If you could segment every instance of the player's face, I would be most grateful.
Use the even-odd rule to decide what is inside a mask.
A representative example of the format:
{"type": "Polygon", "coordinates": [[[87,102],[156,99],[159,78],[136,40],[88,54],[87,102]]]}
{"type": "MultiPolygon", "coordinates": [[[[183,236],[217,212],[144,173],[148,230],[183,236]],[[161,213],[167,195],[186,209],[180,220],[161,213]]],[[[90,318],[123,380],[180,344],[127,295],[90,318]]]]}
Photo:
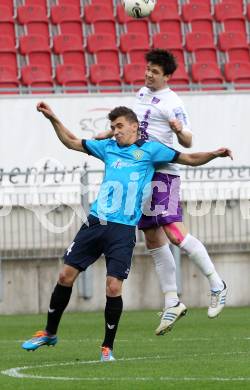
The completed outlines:
{"type": "Polygon", "coordinates": [[[138,125],[136,122],[132,122],[128,121],[125,117],[121,116],[122,117],[119,117],[115,120],[111,122],[111,129],[113,132],[114,137],[115,137],[118,144],[122,146],[134,144],[133,143],[137,140],[138,136],[138,125]]]}
{"type": "Polygon", "coordinates": [[[146,67],[145,76],[145,84],[150,90],[155,91],[165,88],[168,80],[169,80],[170,76],[169,75],[165,75],[161,66],[149,62],[146,67]]]}

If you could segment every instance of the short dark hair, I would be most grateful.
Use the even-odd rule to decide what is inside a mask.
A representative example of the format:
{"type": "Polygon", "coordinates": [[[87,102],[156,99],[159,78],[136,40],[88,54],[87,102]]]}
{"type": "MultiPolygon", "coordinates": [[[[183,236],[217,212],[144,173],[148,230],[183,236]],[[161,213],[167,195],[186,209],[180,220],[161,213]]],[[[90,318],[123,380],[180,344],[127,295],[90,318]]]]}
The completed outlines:
{"type": "Polygon", "coordinates": [[[125,117],[130,123],[135,122],[139,124],[138,118],[137,117],[134,111],[127,107],[123,106],[119,106],[119,107],[114,108],[108,115],[109,120],[112,122],[118,118],[119,117],[125,117]]]}
{"type": "Polygon", "coordinates": [[[150,62],[155,65],[159,65],[162,68],[164,75],[171,75],[174,73],[178,66],[176,59],[173,54],[169,51],[168,50],[160,49],[156,48],[158,49],[153,49],[149,51],[145,54],[145,58],[147,62],[150,62]]]}

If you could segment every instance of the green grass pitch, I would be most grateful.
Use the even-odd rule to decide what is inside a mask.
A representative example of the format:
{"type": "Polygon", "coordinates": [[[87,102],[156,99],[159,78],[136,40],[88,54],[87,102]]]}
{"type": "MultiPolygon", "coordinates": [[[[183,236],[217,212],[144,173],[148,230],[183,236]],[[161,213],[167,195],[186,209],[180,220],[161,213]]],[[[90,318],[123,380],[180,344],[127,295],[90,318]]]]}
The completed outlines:
{"type": "Polygon", "coordinates": [[[42,347],[34,352],[27,352],[21,349],[21,342],[31,336],[35,331],[43,328],[45,315],[0,316],[0,390],[19,390],[106,389],[113,390],[154,389],[181,390],[228,389],[232,390],[250,389],[250,333],[248,308],[226,308],[218,319],[211,320],[207,318],[206,309],[190,309],[186,317],[180,320],[169,334],[162,336],[154,336],[154,330],[159,320],[154,311],[124,312],[120,324],[114,351],[115,362],[99,363],[99,353],[104,329],[103,313],[65,313],[58,335],[59,341],[56,347],[42,347]],[[20,370],[13,370],[17,367],[27,367],[20,370]]]}

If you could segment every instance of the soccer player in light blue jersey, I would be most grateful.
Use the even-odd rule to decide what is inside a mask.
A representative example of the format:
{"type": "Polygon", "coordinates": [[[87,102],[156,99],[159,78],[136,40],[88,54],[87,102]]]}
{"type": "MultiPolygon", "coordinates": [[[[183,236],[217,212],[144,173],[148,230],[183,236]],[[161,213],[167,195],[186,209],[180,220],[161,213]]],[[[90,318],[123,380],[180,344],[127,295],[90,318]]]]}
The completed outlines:
{"type": "MultiPolygon", "coordinates": [[[[94,140],[81,140],[74,136],[61,122],[46,103],[42,102],[37,105],[38,111],[42,112],[50,121],[59,139],[67,148],[89,154],[105,162],[105,174],[96,201],[92,204],[88,218],[81,228],[65,253],[64,258],[64,264],[51,298],[47,316],[47,323],[44,331],[39,331],[29,340],[23,343],[22,347],[27,350],[34,350],[44,345],[55,345],[57,341],[57,331],[61,317],[70,300],[73,285],[79,273],[85,270],[103,254],[105,255],[107,272],[106,281],[105,333],[101,351],[101,361],[110,361],[114,360],[112,351],[115,337],[123,307],[122,294],[122,288],[123,280],[127,278],[130,270],[132,254],[135,243],[135,228],[141,216],[143,200],[148,198],[151,186],[151,182],[156,165],[165,162],[177,162],[181,164],[194,166],[204,164],[218,157],[231,156],[231,150],[224,148],[211,152],[184,154],[157,142],[146,142],[138,138],[138,131],[139,125],[137,117],[133,111],[126,107],[117,107],[109,113],[111,127],[115,140],[109,139],[100,141],[94,140]]],[[[150,214],[150,208],[146,211],[150,214]]]]}

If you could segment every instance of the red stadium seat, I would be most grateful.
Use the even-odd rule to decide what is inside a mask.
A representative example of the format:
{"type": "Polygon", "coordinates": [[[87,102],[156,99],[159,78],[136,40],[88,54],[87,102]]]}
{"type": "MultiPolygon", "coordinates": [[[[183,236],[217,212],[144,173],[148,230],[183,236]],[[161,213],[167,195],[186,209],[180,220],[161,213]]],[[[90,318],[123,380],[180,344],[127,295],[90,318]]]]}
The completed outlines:
{"type": "Polygon", "coordinates": [[[12,39],[12,38],[7,35],[0,35],[0,52],[14,52],[15,54],[16,50],[15,45],[12,39]]]}
{"type": "Polygon", "coordinates": [[[147,35],[149,38],[149,33],[148,18],[145,18],[138,20],[128,16],[124,10],[124,8],[121,4],[117,6],[117,20],[120,25],[124,27],[126,33],[141,33],[147,35]]]}
{"type": "Polygon", "coordinates": [[[61,35],[62,34],[72,34],[80,36],[83,43],[83,35],[82,26],[82,22],[76,22],[64,21],[66,22],[61,22],[61,23],[57,25],[59,27],[61,35]]]}
{"type": "Polygon", "coordinates": [[[13,42],[12,38],[5,35],[0,35],[0,66],[7,66],[11,68],[16,72],[17,72],[17,66],[16,49],[13,42]]]}
{"type": "Polygon", "coordinates": [[[8,51],[9,52],[0,52],[0,66],[6,66],[10,67],[15,70],[16,73],[17,71],[17,62],[16,53],[8,51]]]}
{"type": "Polygon", "coordinates": [[[47,1],[45,0],[25,0],[25,4],[24,4],[25,6],[32,5],[37,5],[41,6],[45,8],[47,7],[47,1]]]}
{"type": "Polygon", "coordinates": [[[243,12],[244,7],[243,4],[244,0],[220,0],[220,2],[225,4],[226,3],[230,3],[237,4],[237,6],[241,5],[240,6],[243,12]]]}
{"type": "Polygon", "coordinates": [[[85,56],[83,52],[81,51],[72,51],[68,52],[65,52],[61,55],[63,63],[64,64],[72,65],[76,65],[82,67],[85,71],[86,69],[86,65],[85,56]]]}
{"type": "Polygon", "coordinates": [[[223,24],[222,22],[223,30],[226,32],[240,32],[246,35],[246,24],[245,19],[227,19],[229,20],[224,20],[223,24]]]}
{"type": "Polygon", "coordinates": [[[0,6],[6,6],[10,8],[13,15],[13,0],[0,0],[0,6]]]}
{"type": "Polygon", "coordinates": [[[66,21],[71,22],[69,21],[81,22],[79,11],[77,7],[72,5],[62,4],[64,5],[58,5],[51,7],[51,20],[53,24],[59,24],[66,21]]]}
{"type": "Polygon", "coordinates": [[[28,61],[29,65],[40,65],[45,66],[51,69],[51,55],[47,37],[39,35],[28,35],[20,37],[19,42],[19,48],[20,54],[27,56],[28,61]]]}
{"type": "Polygon", "coordinates": [[[173,90],[181,91],[185,91],[190,90],[189,83],[189,77],[187,73],[183,64],[179,64],[179,65],[176,71],[174,72],[169,81],[169,84],[173,90]]]}
{"type": "Polygon", "coordinates": [[[192,64],[192,77],[194,82],[202,84],[202,89],[211,90],[223,89],[222,85],[220,84],[223,84],[224,80],[220,71],[219,67],[214,63],[194,63],[196,64],[192,64]],[[209,86],[209,84],[215,84],[215,86],[209,86]]]}
{"type": "Polygon", "coordinates": [[[194,20],[212,20],[212,18],[209,5],[203,3],[196,1],[198,2],[187,3],[189,4],[184,4],[182,7],[182,17],[184,22],[188,23],[194,20]]]}
{"type": "Polygon", "coordinates": [[[169,4],[174,5],[178,10],[178,0],[158,0],[156,1],[157,5],[162,4],[169,4]]]}
{"type": "Polygon", "coordinates": [[[183,21],[190,24],[190,25],[192,32],[207,32],[213,34],[213,20],[210,12],[210,8],[209,5],[198,2],[193,2],[189,4],[184,4],[182,7],[182,13],[183,21]]]}
{"type": "Polygon", "coordinates": [[[155,7],[154,11],[150,14],[150,19],[152,23],[157,23],[160,32],[168,32],[177,33],[181,35],[181,19],[175,5],[171,4],[161,4],[161,3],[155,7]]]}
{"type": "Polygon", "coordinates": [[[58,65],[56,68],[56,80],[58,84],[63,86],[64,87],[77,87],[79,88],[69,90],[64,92],[72,93],[87,92],[87,81],[85,75],[84,70],[82,67],[75,65],[58,65]]]}
{"type": "Polygon", "coordinates": [[[71,5],[63,4],[65,5],[59,5],[51,7],[51,20],[53,24],[57,24],[60,28],[60,33],[63,34],[75,34],[81,37],[82,37],[82,20],[81,20],[79,11],[78,7],[71,5]]]}
{"type": "Polygon", "coordinates": [[[234,3],[230,0],[231,1],[225,1],[221,3],[216,4],[215,7],[215,17],[217,21],[223,23],[223,27],[224,31],[229,32],[233,31],[231,32],[237,31],[246,34],[246,25],[245,20],[242,9],[242,3],[240,3],[240,0],[239,1],[234,3]]]}
{"type": "Polygon", "coordinates": [[[28,22],[26,26],[28,35],[41,35],[45,37],[47,37],[48,42],[49,40],[49,32],[48,23],[46,22],[28,22]]]}
{"type": "Polygon", "coordinates": [[[242,9],[242,3],[240,3],[240,0],[239,1],[234,3],[230,1],[224,1],[215,5],[215,17],[218,22],[222,22],[229,19],[244,19],[242,9]]]}
{"type": "Polygon", "coordinates": [[[48,23],[48,19],[47,17],[46,10],[44,7],[37,5],[28,5],[26,6],[21,6],[17,8],[17,17],[18,23],[22,24],[26,24],[32,22],[41,22],[48,23]]]}
{"type": "Polygon", "coordinates": [[[159,4],[158,1],[153,11],[150,15],[150,21],[154,23],[158,23],[163,20],[180,20],[180,16],[178,12],[178,9],[176,5],[171,3],[164,3],[160,2],[159,4]]]}
{"type": "Polygon", "coordinates": [[[46,10],[44,7],[36,5],[32,6],[21,6],[17,8],[17,20],[19,24],[26,25],[28,34],[39,34],[45,36],[49,39],[48,20],[46,10]]]}
{"type": "Polygon", "coordinates": [[[114,35],[116,35],[115,21],[113,13],[109,6],[105,6],[100,4],[96,4],[94,5],[86,5],[84,9],[85,22],[88,24],[92,25],[95,33],[110,33],[114,35]]]}
{"type": "Polygon", "coordinates": [[[245,89],[245,88],[249,89],[250,87],[250,63],[248,62],[229,62],[231,63],[226,63],[224,68],[226,81],[235,83],[236,84],[240,84],[235,87],[238,89],[245,89]],[[241,84],[249,84],[248,87],[239,85],[241,84]]]}
{"type": "Polygon", "coordinates": [[[212,20],[193,20],[193,21],[189,23],[190,29],[193,32],[205,32],[212,35],[214,34],[213,29],[213,24],[212,20]]]}
{"type": "Polygon", "coordinates": [[[170,50],[172,53],[176,58],[179,64],[180,63],[184,63],[184,52],[181,38],[179,34],[169,32],[171,33],[164,32],[166,33],[158,33],[154,35],[153,36],[153,47],[156,48],[160,48],[168,50],[170,50]]]}
{"type": "Polygon", "coordinates": [[[181,36],[181,21],[179,20],[162,20],[157,24],[159,32],[170,32],[178,34],[181,36]]]}
{"type": "Polygon", "coordinates": [[[169,33],[165,32],[166,33],[158,33],[154,35],[153,36],[153,47],[158,48],[156,47],[166,49],[178,49],[183,50],[182,40],[179,34],[174,33],[170,32],[169,33]]]}
{"type": "Polygon", "coordinates": [[[230,62],[231,61],[244,61],[248,62],[250,60],[249,55],[249,48],[246,37],[244,34],[237,32],[223,32],[219,35],[218,42],[218,46],[221,51],[229,53],[228,54],[230,62]]]}
{"type": "Polygon", "coordinates": [[[102,88],[101,92],[120,92],[121,90],[121,83],[120,76],[115,66],[109,65],[102,65],[94,64],[90,66],[90,79],[91,83],[97,86],[101,86],[102,88]],[[113,87],[112,90],[108,87],[113,87]]]}
{"type": "Polygon", "coordinates": [[[186,50],[193,53],[195,57],[196,62],[217,62],[216,49],[215,44],[214,46],[213,36],[207,33],[197,32],[191,32],[186,35],[186,50]]]}
{"type": "Polygon", "coordinates": [[[22,78],[22,82],[24,86],[38,88],[40,89],[32,92],[33,93],[42,93],[40,92],[48,93],[52,93],[53,91],[53,81],[50,73],[46,67],[38,66],[26,66],[21,69],[22,78]]]}
{"type": "Polygon", "coordinates": [[[11,68],[7,66],[4,66],[0,65],[0,94],[15,94],[18,92],[16,91],[4,91],[1,89],[6,88],[18,88],[19,86],[19,81],[18,83],[16,72],[11,68]]]}
{"type": "Polygon", "coordinates": [[[62,35],[54,36],[53,40],[54,54],[62,55],[62,59],[64,64],[68,64],[80,66],[85,71],[86,66],[85,62],[85,58],[82,43],[82,39],[80,36],[73,34],[66,34],[62,35]]]}
{"type": "Polygon", "coordinates": [[[137,85],[141,86],[144,85],[145,79],[145,65],[140,63],[135,63],[131,64],[128,64],[124,65],[124,81],[126,84],[133,85],[137,85]]]}
{"type": "Polygon", "coordinates": [[[93,34],[87,37],[87,49],[89,53],[95,56],[95,62],[99,64],[103,64],[107,63],[111,64],[116,65],[118,70],[120,69],[118,49],[117,50],[116,41],[115,37],[111,34],[93,34]]]}
{"type": "Polygon", "coordinates": [[[178,0],[157,0],[157,5],[160,4],[170,4],[170,3],[174,5],[178,8],[178,0]]]}
{"type": "Polygon", "coordinates": [[[53,44],[54,52],[57,54],[61,54],[65,52],[74,51],[83,51],[82,41],[80,36],[73,34],[64,34],[62,35],[57,35],[53,37],[53,44]]]}
{"type": "Polygon", "coordinates": [[[12,22],[1,22],[0,20],[0,35],[9,35],[7,36],[11,37],[12,41],[15,42],[15,36],[14,23],[12,22]]]}
{"type": "Polygon", "coordinates": [[[145,61],[144,56],[145,54],[149,49],[150,48],[148,40],[146,35],[140,34],[135,34],[129,33],[131,34],[125,34],[121,35],[120,40],[120,49],[123,53],[127,54],[129,58],[131,63],[135,62],[136,63],[144,63],[145,61]]]}
{"type": "Polygon", "coordinates": [[[0,22],[8,22],[12,23],[14,22],[13,17],[13,8],[9,7],[11,6],[5,5],[0,3],[0,22]]]}
{"type": "Polygon", "coordinates": [[[94,5],[99,4],[103,6],[104,4],[104,6],[108,6],[112,11],[113,13],[113,0],[91,0],[91,5],[94,5]]]}
{"type": "Polygon", "coordinates": [[[73,6],[77,8],[80,16],[80,11],[81,7],[80,0],[58,0],[57,3],[60,6],[64,5],[69,6],[73,6]]]}
{"type": "Polygon", "coordinates": [[[12,14],[13,14],[13,7],[11,8],[10,6],[3,4],[0,3],[0,35],[7,35],[11,38],[14,43],[15,41],[14,21],[12,14]]]}
{"type": "Polygon", "coordinates": [[[211,1],[209,0],[197,0],[199,1],[195,0],[188,0],[188,3],[192,4],[190,3],[195,3],[199,2],[201,4],[205,4],[207,6],[211,7],[211,1]]]}
{"type": "Polygon", "coordinates": [[[94,53],[98,51],[107,50],[105,49],[112,50],[117,50],[116,42],[116,38],[111,34],[93,34],[88,36],[87,41],[87,49],[90,53],[94,53]]]}

